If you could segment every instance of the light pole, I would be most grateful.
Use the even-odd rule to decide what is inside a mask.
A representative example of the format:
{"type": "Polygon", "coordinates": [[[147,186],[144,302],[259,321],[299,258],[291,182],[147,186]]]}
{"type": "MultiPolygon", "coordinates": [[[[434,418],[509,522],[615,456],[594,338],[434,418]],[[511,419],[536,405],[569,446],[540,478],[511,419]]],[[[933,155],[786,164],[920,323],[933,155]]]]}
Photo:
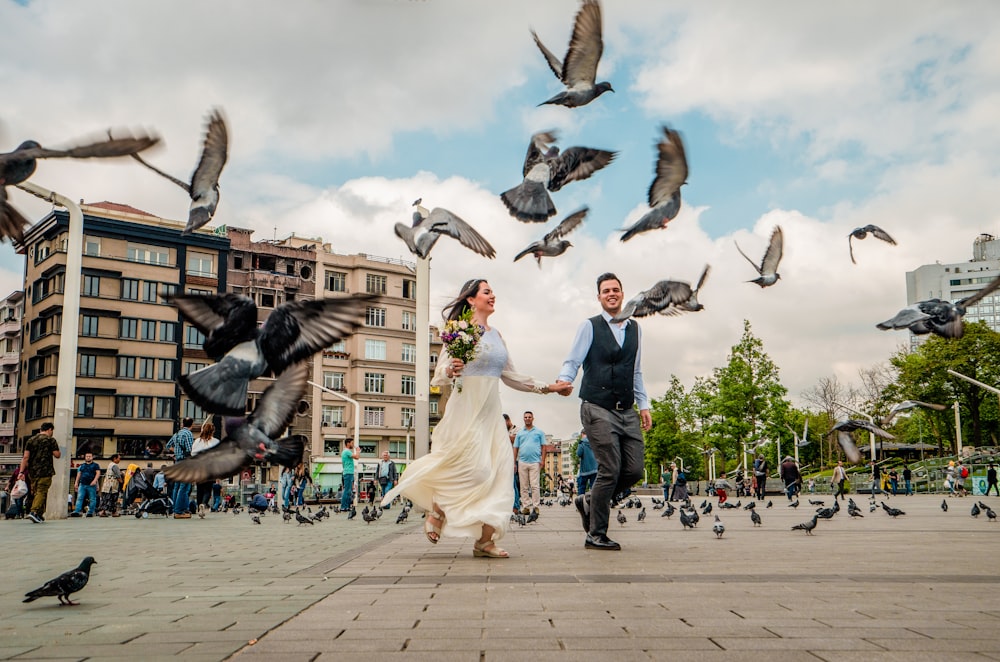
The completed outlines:
{"type": "Polygon", "coordinates": [[[63,519],[67,517],[69,485],[70,449],[72,445],[74,418],[74,401],[77,371],[83,241],[83,214],[79,206],[70,199],[30,182],[23,182],[17,187],[48,202],[67,208],[69,215],[66,267],[64,283],[62,317],[57,380],[56,385],[53,437],[57,440],[61,453],[60,458],[54,460],[55,471],[50,490],[57,498],[48,499],[44,516],[49,519],[63,519]]]}
{"type": "MultiPolygon", "coordinates": [[[[874,425],[874,417],[859,411],[853,408],[838,402],[832,402],[836,405],[862,416],[874,425]]],[[[869,431],[870,441],[870,459],[873,463],[875,460],[875,436],[873,432],[869,431]]]]}
{"type": "Polygon", "coordinates": [[[953,403],[953,407],[955,416],[956,438],[956,456],[960,457],[962,452],[962,440],[961,429],[960,408],[958,400],[953,403]]]}
{"type": "MultiPolygon", "coordinates": [[[[335,396],[353,405],[354,409],[354,444],[360,444],[360,404],[355,400],[341,393],[325,387],[312,381],[307,381],[308,384],[321,391],[335,396]]],[[[353,491],[352,498],[352,504],[356,505],[359,489],[353,491]]]]}

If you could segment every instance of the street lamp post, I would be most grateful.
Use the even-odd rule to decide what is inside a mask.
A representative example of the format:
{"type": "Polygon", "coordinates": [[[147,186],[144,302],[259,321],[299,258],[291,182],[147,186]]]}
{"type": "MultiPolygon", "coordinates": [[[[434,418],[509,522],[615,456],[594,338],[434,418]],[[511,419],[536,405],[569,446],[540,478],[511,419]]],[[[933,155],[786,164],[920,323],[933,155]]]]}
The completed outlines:
{"type": "MultiPolygon", "coordinates": [[[[360,404],[355,400],[341,393],[323,386],[312,381],[306,382],[315,388],[348,402],[354,406],[354,441],[356,445],[360,443],[360,404]]],[[[357,505],[357,497],[360,488],[353,491],[352,498],[352,503],[357,505]]]]}

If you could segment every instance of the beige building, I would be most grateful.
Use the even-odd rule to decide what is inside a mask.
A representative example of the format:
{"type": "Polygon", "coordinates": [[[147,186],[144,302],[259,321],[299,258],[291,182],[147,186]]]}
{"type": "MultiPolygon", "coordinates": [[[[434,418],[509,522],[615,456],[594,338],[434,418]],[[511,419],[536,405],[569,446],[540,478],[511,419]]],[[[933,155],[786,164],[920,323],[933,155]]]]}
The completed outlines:
{"type": "MultiPolygon", "coordinates": [[[[176,429],[181,416],[193,416],[200,425],[205,413],[181,395],[176,379],[179,369],[207,363],[199,330],[182,323],[176,308],[162,300],[161,294],[179,292],[215,292],[225,290],[229,240],[204,231],[182,237],[183,222],[159,218],[126,205],[104,202],[81,206],[84,216],[84,251],[82,268],[78,350],[71,457],[75,459],[89,451],[102,459],[119,452],[125,460],[153,460],[176,429]]],[[[17,435],[22,441],[38,431],[42,423],[53,420],[65,280],[68,213],[56,209],[27,230],[21,252],[26,254],[24,317],[28,322],[23,350],[17,435]]]]}
{"type": "MultiPolygon", "coordinates": [[[[22,448],[16,438],[17,402],[17,393],[20,374],[20,354],[22,339],[22,330],[24,295],[23,290],[17,290],[0,301],[0,455],[19,455],[22,448]]],[[[3,458],[2,464],[7,465],[14,464],[11,458],[3,458]]]]}

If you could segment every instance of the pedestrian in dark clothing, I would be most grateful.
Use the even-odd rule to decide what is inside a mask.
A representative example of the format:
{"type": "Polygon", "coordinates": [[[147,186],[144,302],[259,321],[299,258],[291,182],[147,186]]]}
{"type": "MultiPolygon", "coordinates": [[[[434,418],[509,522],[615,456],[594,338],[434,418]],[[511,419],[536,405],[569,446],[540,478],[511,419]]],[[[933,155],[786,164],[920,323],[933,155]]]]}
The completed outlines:
{"type": "Polygon", "coordinates": [[[50,422],[46,422],[41,425],[40,432],[29,439],[25,444],[25,448],[20,467],[20,473],[27,473],[31,481],[31,489],[34,494],[30,511],[28,517],[33,523],[40,523],[44,521],[44,514],[47,503],[47,496],[55,471],[53,459],[61,457],[61,452],[56,441],[53,437],[54,425],[50,422]]]}
{"type": "Polygon", "coordinates": [[[764,499],[768,471],[769,467],[765,458],[759,454],[754,461],[753,465],[755,484],[755,499],[760,500],[764,499]]]}
{"type": "Polygon", "coordinates": [[[784,458],[779,468],[779,474],[784,483],[786,495],[790,502],[792,497],[796,494],[801,483],[801,474],[797,464],[791,456],[784,458]]]}
{"type": "Polygon", "coordinates": [[[997,472],[996,464],[991,463],[988,465],[987,480],[988,485],[984,496],[989,496],[991,489],[996,490],[997,496],[1000,496],[1000,487],[998,487],[997,472]]]}
{"type": "Polygon", "coordinates": [[[893,495],[897,495],[898,491],[898,481],[899,477],[895,467],[889,471],[888,475],[890,483],[891,489],[893,495]]]}
{"type": "Polygon", "coordinates": [[[902,476],[904,483],[905,495],[913,495],[912,484],[912,472],[908,466],[909,465],[904,465],[902,476]]]}

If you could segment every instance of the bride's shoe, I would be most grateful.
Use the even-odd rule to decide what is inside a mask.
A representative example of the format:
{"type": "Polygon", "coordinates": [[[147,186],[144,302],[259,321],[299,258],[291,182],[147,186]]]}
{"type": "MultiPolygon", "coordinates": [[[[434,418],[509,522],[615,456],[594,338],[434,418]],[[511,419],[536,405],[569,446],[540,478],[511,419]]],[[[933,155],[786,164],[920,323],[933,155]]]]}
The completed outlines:
{"type": "Polygon", "coordinates": [[[440,540],[442,527],[445,517],[443,513],[439,513],[435,511],[431,511],[425,516],[424,528],[425,534],[428,540],[433,544],[437,544],[440,540]]]}
{"type": "Polygon", "coordinates": [[[473,550],[474,557],[497,558],[509,558],[508,552],[496,546],[495,541],[489,540],[482,544],[478,542],[474,543],[473,550]]]}

